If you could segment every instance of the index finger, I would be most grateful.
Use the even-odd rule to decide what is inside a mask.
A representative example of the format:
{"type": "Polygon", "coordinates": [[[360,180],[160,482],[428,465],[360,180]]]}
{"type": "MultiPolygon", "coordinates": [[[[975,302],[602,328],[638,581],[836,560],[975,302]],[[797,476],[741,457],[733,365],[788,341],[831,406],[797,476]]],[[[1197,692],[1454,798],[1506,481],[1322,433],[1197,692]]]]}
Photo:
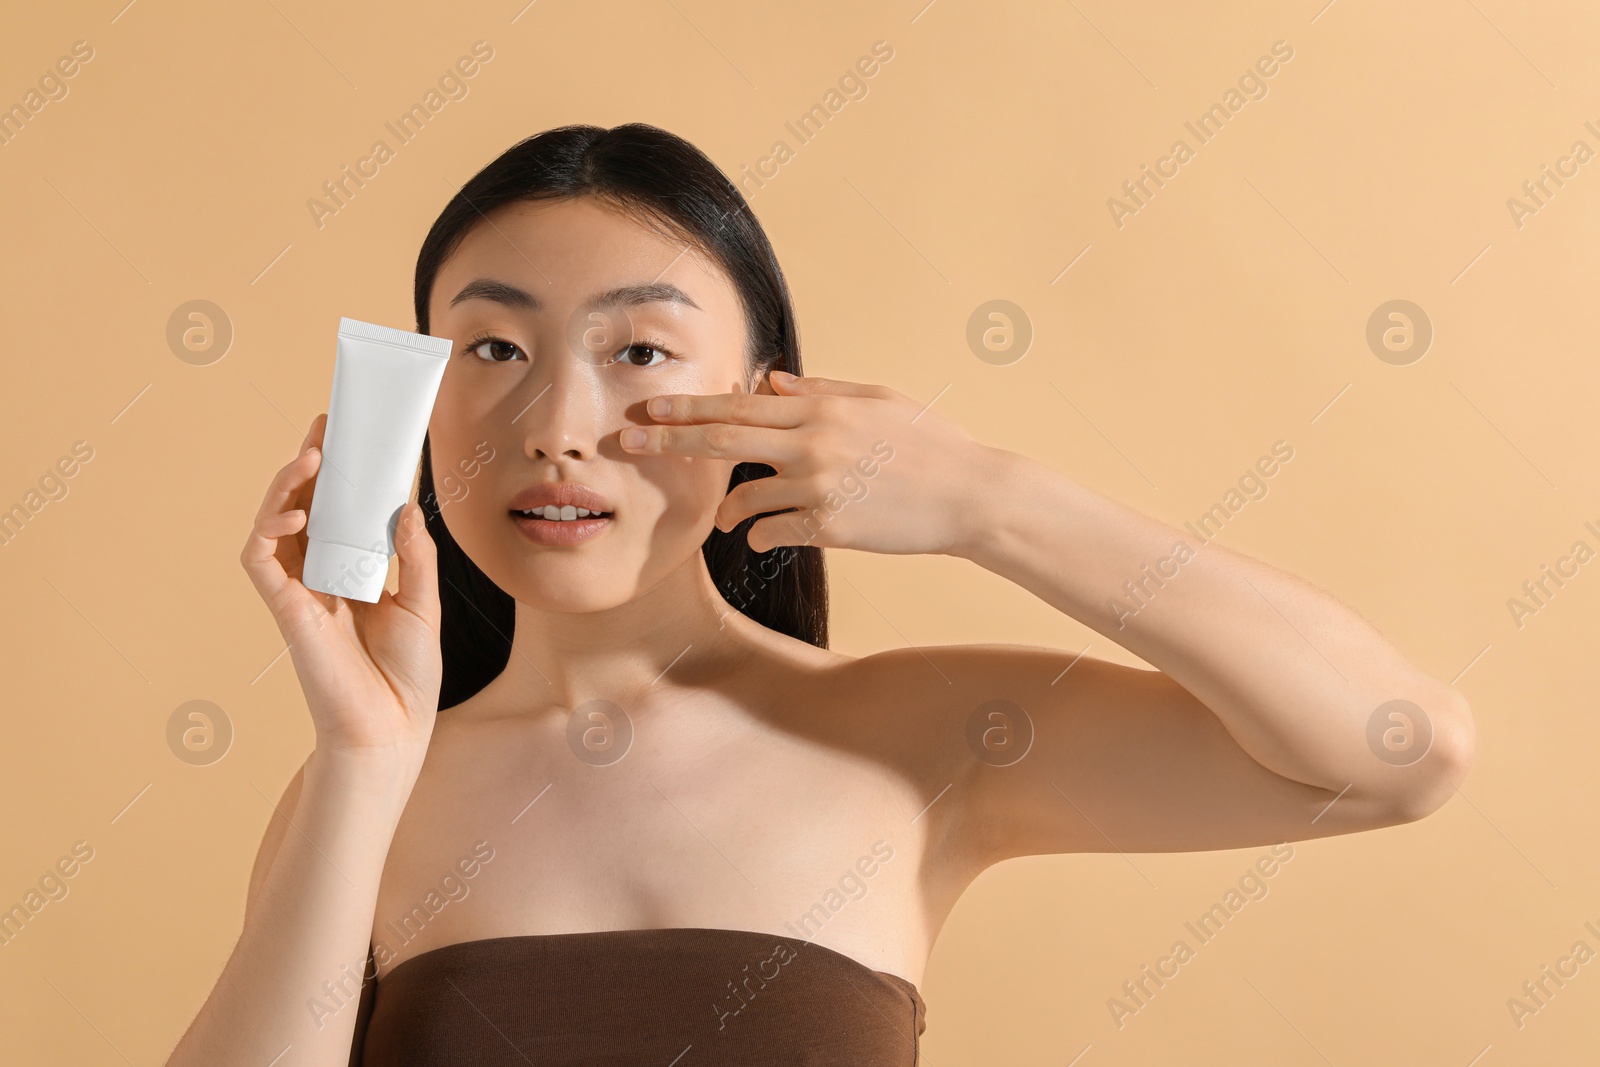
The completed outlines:
{"type": "MultiPolygon", "coordinates": [[[[301,492],[309,479],[300,473],[306,462],[305,457],[311,447],[321,447],[327,418],[325,413],[315,418],[302,441],[300,450],[296,457],[278,471],[264,496],[256,516],[257,521],[266,516],[280,512],[301,492]]],[[[320,462],[316,465],[320,471],[320,462]]]]}
{"type": "Polygon", "coordinates": [[[309,446],[322,447],[328,415],[324,412],[319,414],[312,422],[302,443],[302,452],[309,446]]]}
{"type": "Polygon", "coordinates": [[[721,423],[782,429],[797,428],[805,422],[805,398],[754,393],[731,392],[712,394],[664,394],[650,399],[645,405],[646,413],[653,422],[668,424],[721,423]],[[665,410],[656,411],[665,402],[665,410]]]}

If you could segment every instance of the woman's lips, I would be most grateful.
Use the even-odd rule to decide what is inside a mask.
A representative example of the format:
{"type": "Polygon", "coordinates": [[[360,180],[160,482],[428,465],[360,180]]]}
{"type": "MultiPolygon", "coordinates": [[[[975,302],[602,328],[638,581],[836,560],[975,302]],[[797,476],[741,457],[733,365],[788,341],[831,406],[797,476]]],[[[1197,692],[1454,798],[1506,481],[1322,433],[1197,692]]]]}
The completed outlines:
{"type": "Polygon", "coordinates": [[[551,506],[558,508],[570,506],[597,513],[609,513],[614,509],[601,493],[582,483],[569,481],[557,483],[539,483],[528,486],[514,496],[507,504],[512,511],[522,511],[551,506]]]}
{"type": "Polygon", "coordinates": [[[568,520],[555,520],[528,517],[517,512],[510,512],[511,517],[521,534],[533,543],[550,546],[569,546],[589,541],[604,532],[614,520],[610,516],[579,518],[568,520]]]}

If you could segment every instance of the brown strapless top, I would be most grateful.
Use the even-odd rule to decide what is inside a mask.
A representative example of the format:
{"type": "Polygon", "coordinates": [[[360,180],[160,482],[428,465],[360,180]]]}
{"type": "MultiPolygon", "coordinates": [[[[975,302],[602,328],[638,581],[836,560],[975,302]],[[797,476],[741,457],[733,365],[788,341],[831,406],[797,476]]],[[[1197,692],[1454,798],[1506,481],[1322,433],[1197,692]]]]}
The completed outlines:
{"type": "Polygon", "coordinates": [[[812,942],[753,931],[699,927],[620,930],[497,937],[442,946],[405,959],[378,982],[368,978],[362,985],[350,1063],[354,1067],[440,1067],[447,1064],[559,1067],[563,1065],[693,1067],[763,1064],[917,1067],[920,1037],[926,1028],[925,1004],[914,983],[812,942]]]}

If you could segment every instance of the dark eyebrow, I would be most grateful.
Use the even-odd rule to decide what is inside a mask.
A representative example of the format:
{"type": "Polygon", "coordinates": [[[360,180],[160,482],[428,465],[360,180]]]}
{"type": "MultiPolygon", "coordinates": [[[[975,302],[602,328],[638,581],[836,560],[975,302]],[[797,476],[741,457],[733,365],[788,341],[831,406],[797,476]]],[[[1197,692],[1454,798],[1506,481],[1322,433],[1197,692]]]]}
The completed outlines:
{"type": "Polygon", "coordinates": [[[509,284],[489,279],[477,279],[468,283],[450,302],[451,307],[470,299],[485,299],[511,307],[538,310],[540,303],[537,298],[525,291],[509,284]]]}
{"type": "Polygon", "coordinates": [[[596,310],[607,307],[622,306],[626,307],[655,302],[682,303],[701,311],[699,305],[678,287],[668,283],[650,283],[625,285],[598,294],[584,303],[584,310],[596,310]]]}
{"type": "MultiPolygon", "coordinates": [[[[583,306],[585,311],[618,306],[628,307],[655,302],[680,303],[701,310],[699,305],[678,287],[667,283],[639,283],[617,287],[591,297],[583,306]]],[[[467,284],[452,300],[450,306],[472,299],[483,299],[520,309],[539,310],[543,304],[536,296],[510,284],[490,279],[477,279],[467,284]]]]}

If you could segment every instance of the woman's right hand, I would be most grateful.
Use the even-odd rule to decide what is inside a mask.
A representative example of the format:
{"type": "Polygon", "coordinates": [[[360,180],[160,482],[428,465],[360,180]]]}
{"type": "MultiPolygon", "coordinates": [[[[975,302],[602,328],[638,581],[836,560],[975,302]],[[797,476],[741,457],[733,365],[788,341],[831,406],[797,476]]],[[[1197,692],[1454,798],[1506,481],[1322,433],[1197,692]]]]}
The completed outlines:
{"type": "Polygon", "coordinates": [[[315,725],[318,752],[399,761],[396,770],[419,771],[435,721],[442,673],[436,549],[417,503],[407,501],[394,534],[399,562],[398,592],[383,591],[373,604],[307,589],[301,580],[307,539],[305,531],[321,457],[326,413],[314,420],[297,458],[276,472],[239,558],[256,589],[269,607],[290,652],[315,725]]]}

